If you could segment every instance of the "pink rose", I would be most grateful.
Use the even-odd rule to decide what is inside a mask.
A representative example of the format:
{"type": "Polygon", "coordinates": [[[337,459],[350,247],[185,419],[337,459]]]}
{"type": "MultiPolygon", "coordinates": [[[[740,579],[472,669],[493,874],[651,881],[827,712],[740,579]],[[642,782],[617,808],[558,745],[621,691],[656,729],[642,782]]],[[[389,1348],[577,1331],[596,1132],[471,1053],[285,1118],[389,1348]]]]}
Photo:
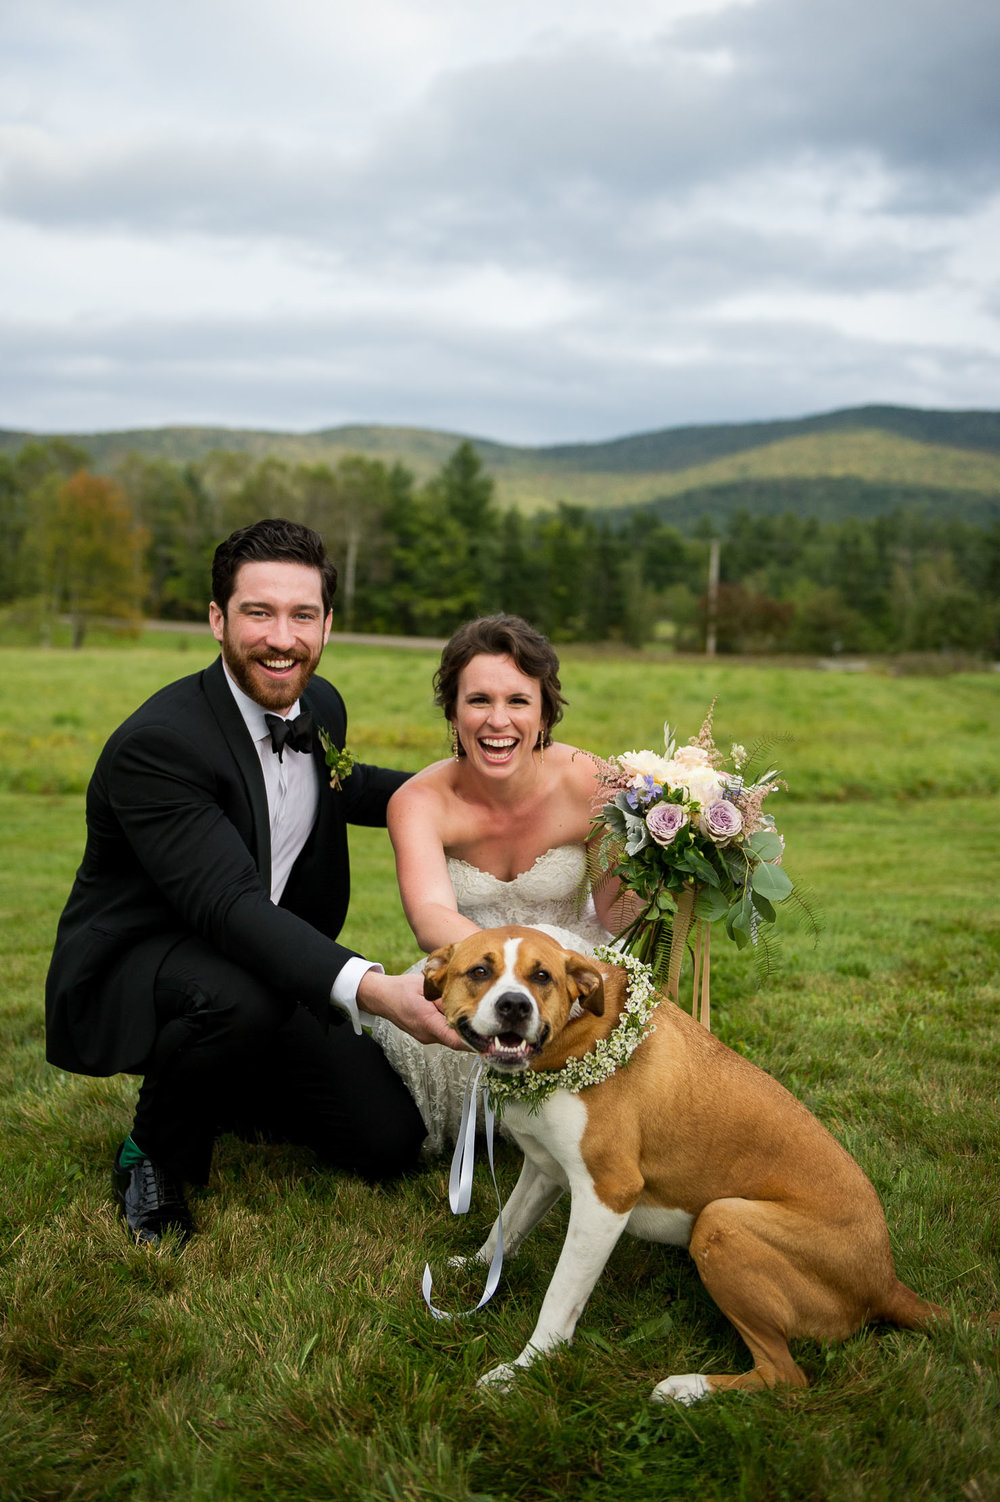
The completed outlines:
{"type": "Polygon", "coordinates": [[[719,846],[728,844],[741,833],[743,826],[742,816],[738,808],[729,800],[717,800],[702,810],[700,817],[700,832],[719,846]]]}
{"type": "Polygon", "coordinates": [[[669,846],[688,822],[688,816],[681,805],[669,802],[661,802],[654,805],[646,816],[646,823],[649,834],[654,841],[664,847],[669,846]]]}

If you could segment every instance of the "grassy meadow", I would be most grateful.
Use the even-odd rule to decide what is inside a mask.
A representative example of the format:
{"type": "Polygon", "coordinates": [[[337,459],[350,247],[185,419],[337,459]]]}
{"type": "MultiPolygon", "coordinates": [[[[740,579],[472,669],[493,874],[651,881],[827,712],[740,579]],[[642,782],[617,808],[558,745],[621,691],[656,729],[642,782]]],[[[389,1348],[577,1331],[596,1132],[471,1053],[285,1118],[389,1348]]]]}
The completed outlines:
{"type": "MultiPolygon", "coordinates": [[[[135,1081],[66,1076],[44,1064],[41,991],[55,924],[83,846],[83,788],[104,736],[149,692],[211,659],[213,642],[196,636],[82,650],[0,650],[0,1497],[6,1502],[260,1502],[660,1499],[1000,1499],[1000,1338],[980,1318],[1000,1305],[1000,920],[1000,682],[990,673],[901,678],[564,650],[565,738],[601,753],[660,744],[664,717],[690,736],[715,695],[717,743],[771,736],[790,791],[772,799],[794,877],[812,889],[823,924],[819,944],[789,925],[777,976],[760,990],[751,959],[717,940],[712,957],[715,1031],[794,1090],[861,1162],[883,1197],[901,1278],[954,1311],[954,1324],[930,1336],[873,1328],[836,1347],[801,1342],[795,1352],[813,1382],[807,1391],[727,1395],[689,1409],[648,1403],[651,1387],[669,1372],[734,1370],[749,1363],[682,1251],[623,1239],[595,1290],[574,1345],[526,1374],[505,1397],[477,1392],[474,1377],[522,1348],[563,1239],[564,1205],[534,1234],[485,1311],[455,1324],[431,1321],[419,1296],[420,1271],[431,1260],[437,1304],[465,1310],[478,1300],[482,1278],[446,1269],[449,1256],[478,1246],[492,1215],[487,1170],[480,1164],[471,1214],[455,1220],[447,1205],[447,1165],[433,1165],[405,1184],[377,1191],[321,1169],[304,1150],[221,1141],[209,1188],[191,1199],[199,1234],[184,1252],[133,1248],[111,1212],[107,1167],[131,1116],[135,1081]]],[[[366,759],[412,768],[446,753],[446,737],[430,698],[434,652],[333,644],[324,663],[350,707],[349,746],[366,759]]],[[[415,956],[398,902],[385,835],[360,830],[353,846],[354,897],[346,941],[396,968],[415,956]]],[[[497,1169],[504,1191],[517,1176],[517,1156],[503,1145],[497,1169]]]]}

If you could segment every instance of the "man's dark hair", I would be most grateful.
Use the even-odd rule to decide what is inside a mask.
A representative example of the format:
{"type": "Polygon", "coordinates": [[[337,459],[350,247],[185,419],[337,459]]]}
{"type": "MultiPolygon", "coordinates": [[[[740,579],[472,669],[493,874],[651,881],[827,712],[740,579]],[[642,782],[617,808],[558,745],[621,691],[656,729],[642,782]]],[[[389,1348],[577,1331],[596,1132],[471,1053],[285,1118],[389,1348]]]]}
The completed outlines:
{"type": "Polygon", "coordinates": [[[261,520],[235,531],[216,548],[212,566],[212,598],[224,615],[235,588],[237,572],[243,564],[253,562],[291,562],[315,568],[320,572],[324,614],[329,612],[337,580],[337,570],[327,555],[323,540],[319,533],[303,525],[283,518],[261,520]]]}
{"type": "MultiPolygon", "coordinates": [[[[551,744],[551,728],[562,718],[562,707],[566,702],[561,693],[558,658],[548,639],[518,616],[504,613],[472,620],[464,624],[452,637],[443,650],[440,665],[434,677],[435,703],[443,709],[449,722],[455,713],[460,673],[478,655],[509,656],[520,672],[538,682],[542,701],[541,746],[551,744]]],[[[458,746],[458,754],[464,755],[464,749],[458,746]]]]}

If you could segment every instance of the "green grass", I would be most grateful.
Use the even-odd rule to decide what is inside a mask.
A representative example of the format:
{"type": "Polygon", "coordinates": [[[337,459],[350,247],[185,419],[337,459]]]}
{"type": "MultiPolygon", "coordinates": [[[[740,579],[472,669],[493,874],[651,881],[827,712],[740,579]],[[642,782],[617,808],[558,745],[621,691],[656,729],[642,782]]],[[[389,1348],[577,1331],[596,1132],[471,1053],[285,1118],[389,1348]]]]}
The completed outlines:
{"type": "MultiPolygon", "coordinates": [[[[863,1331],[841,1346],[798,1345],[809,1390],[730,1396],[687,1410],[649,1405],[647,1392],[668,1371],[736,1369],[745,1355],[681,1252],[627,1240],[618,1245],[584,1315],[575,1345],[532,1371],[503,1399],[475,1391],[476,1375],[522,1348],[558,1254],[566,1216],[560,1206],[506,1270],[497,1298],[472,1320],[434,1323],[418,1295],[423,1261],[431,1260],[438,1304],[466,1309],[482,1291],[476,1275],[448,1273],[447,1258],[477,1245],[492,1215],[486,1167],[480,1167],[470,1216],[449,1214],[443,1164],[394,1189],[374,1190],[320,1169],[306,1152],[222,1140],[208,1190],[192,1200],[200,1233],[186,1251],[141,1252],[127,1243],[109,1208],[107,1164],[132,1112],[134,1080],[67,1077],[43,1063],[41,992],[55,922],[83,847],[83,782],[104,736],[152,688],[209,660],[210,642],[186,648],[0,653],[0,986],[0,1496],[4,1502],[381,1499],[831,1499],[1000,1498],[1000,1340],[977,1318],[1000,1304],[1000,949],[996,683],[986,674],[932,681],[619,659],[573,650],[563,655],[567,737],[601,752],[657,743],[664,716],[691,734],[715,693],[720,744],[780,729],[795,736],[776,750],[792,791],[775,802],[794,875],[816,891],[825,929],[818,947],[793,928],[784,937],[779,975],[760,991],[748,956],[713,947],[713,1006],[718,1033],[793,1088],[862,1162],[884,1199],[901,1277],[954,1310],[956,1325],[929,1337],[890,1330],[863,1331]]],[[[366,757],[411,767],[446,750],[428,690],[434,654],[339,647],[326,664],[352,709],[350,743],[366,757]]],[[[348,941],[398,967],[412,957],[383,834],[358,831],[348,941]]],[[[517,1175],[516,1154],[502,1148],[498,1170],[504,1189],[517,1175]]]]}
{"type": "MultiPolygon", "coordinates": [[[[810,801],[985,796],[1000,792],[1000,696],[995,675],[979,671],[942,678],[811,672],[792,667],[761,666],[736,659],[694,664],[651,653],[626,659],[598,650],[566,648],[562,657],[562,682],[569,703],[559,736],[604,755],[636,746],[662,747],[664,720],[669,720],[683,740],[696,732],[713,698],[717,700],[715,727],[719,747],[773,737],[772,755],[789,782],[788,799],[810,801]]],[[[0,647],[3,698],[10,707],[0,727],[0,790],[39,793],[81,793],[107,733],[158,686],[205,666],[217,651],[211,637],[186,634],[177,642],[149,635],[128,650],[105,645],[79,653],[63,647],[30,652],[0,647]]],[[[324,658],[324,671],[342,688],[349,710],[349,745],[361,757],[413,769],[449,753],[444,724],[432,701],[431,678],[439,656],[434,650],[339,645],[334,639],[324,658]]]]}

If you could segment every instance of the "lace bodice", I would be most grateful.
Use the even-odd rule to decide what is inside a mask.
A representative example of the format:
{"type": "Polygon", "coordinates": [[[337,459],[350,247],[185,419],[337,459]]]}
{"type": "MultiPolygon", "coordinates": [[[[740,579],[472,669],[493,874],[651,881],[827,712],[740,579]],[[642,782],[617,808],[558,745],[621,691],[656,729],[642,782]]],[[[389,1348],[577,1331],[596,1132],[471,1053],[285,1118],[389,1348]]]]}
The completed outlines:
{"type": "Polygon", "coordinates": [[[585,948],[605,941],[608,935],[597,919],[592,902],[585,894],[586,861],[583,847],[575,843],[551,848],[537,859],[529,869],[505,881],[462,860],[450,858],[447,865],[459,911],[481,928],[518,924],[561,928],[585,941],[585,948]]]}

